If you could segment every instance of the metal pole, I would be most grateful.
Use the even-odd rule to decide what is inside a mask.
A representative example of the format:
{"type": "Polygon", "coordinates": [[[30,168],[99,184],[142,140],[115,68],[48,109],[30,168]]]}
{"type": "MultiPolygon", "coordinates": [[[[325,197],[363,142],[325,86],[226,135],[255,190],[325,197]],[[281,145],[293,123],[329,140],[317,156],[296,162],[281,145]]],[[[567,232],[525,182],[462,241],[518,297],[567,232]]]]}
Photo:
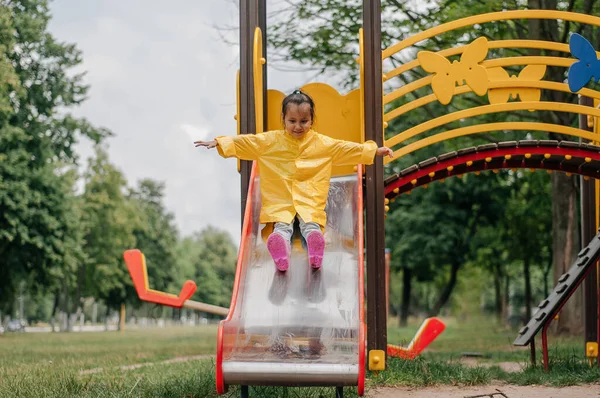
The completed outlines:
{"type": "MultiPolygon", "coordinates": [[[[584,297],[584,331],[586,356],[588,356],[587,347],[588,343],[598,343],[598,285],[597,281],[598,275],[596,266],[592,266],[588,274],[583,283],[584,297]]],[[[583,248],[593,239],[596,234],[596,218],[595,181],[591,179],[585,180],[583,176],[580,179],[581,209],[581,244],[583,248]]],[[[579,120],[579,128],[588,131],[592,131],[587,122],[587,115],[581,114],[579,120]]],[[[593,106],[593,102],[592,98],[579,96],[579,104],[586,106],[593,106]]]]}
{"type": "Polygon", "coordinates": [[[549,370],[549,365],[548,346],[547,331],[549,324],[550,326],[551,321],[550,321],[544,325],[542,331],[542,345],[543,363],[544,369],[547,373],[549,370]]]}
{"type": "MultiPolygon", "coordinates": [[[[240,126],[241,134],[256,134],[256,127],[253,82],[253,45],[254,33],[256,26],[262,30],[264,56],[266,59],[266,0],[240,0],[240,113],[240,126]]],[[[246,205],[248,188],[251,171],[251,162],[247,161],[240,161],[241,189],[241,216],[243,220],[246,205]]],[[[263,67],[263,98],[264,120],[267,120],[266,102],[266,89],[267,85],[266,64],[263,67]]]]}
{"type": "MultiPolygon", "coordinates": [[[[377,349],[386,352],[387,342],[387,333],[385,271],[384,210],[383,159],[377,156],[374,165],[366,167],[366,229],[367,291],[367,350],[377,349]]],[[[363,0],[364,60],[364,116],[365,138],[376,142],[380,147],[383,143],[382,65],[381,42],[381,0],[363,0]]]]}
{"type": "MultiPolygon", "coordinates": [[[[252,80],[253,66],[253,55],[252,51],[253,45],[254,30],[258,25],[258,12],[257,0],[240,0],[240,98],[240,133],[243,134],[256,134],[256,125],[254,113],[254,97],[252,80]]],[[[241,216],[243,221],[246,204],[249,181],[251,170],[251,162],[247,161],[240,161],[241,189],[241,216]]]]}

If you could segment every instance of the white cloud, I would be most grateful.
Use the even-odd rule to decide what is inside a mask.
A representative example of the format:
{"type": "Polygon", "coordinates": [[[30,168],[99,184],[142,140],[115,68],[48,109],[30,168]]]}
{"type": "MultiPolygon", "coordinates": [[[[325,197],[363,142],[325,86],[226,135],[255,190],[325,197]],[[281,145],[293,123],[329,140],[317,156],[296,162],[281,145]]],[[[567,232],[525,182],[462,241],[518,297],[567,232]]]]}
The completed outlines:
{"type": "MultiPolygon", "coordinates": [[[[173,212],[182,235],[188,235],[210,224],[228,230],[237,242],[241,228],[240,205],[240,182],[235,159],[221,159],[216,152],[192,146],[194,140],[212,138],[216,135],[236,135],[236,123],[233,117],[236,112],[235,78],[239,62],[239,47],[221,42],[220,33],[233,42],[237,42],[238,32],[234,30],[216,30],[215,26],[225,28],[239,25],[238,9],[232,2],[220,0],[182,0],[166,7],[164,2],[141,0],[89,2],[78,0],[55,0],[50,3],[52,15],[50,30],[60,41],[76,44],[83,54],[86,83],[90,84],[89,99],[75,113],[88,119],[96,125],[110,128],[116,135],[109,140],[109,156],[133,186],[141,178],[152,178],[166,182],[166,206],[173,212]]],[[[269,69],[269,87],[287,91],[305,83],[309,73],[283,73],[269,69]]],[[[87,143],[81,143],[78,148],[84,158],[92,153],[87,143]]]]}
{"type": "Polygon", "coordinates": [[[121,64],[116,58],[100,54],[96,54],[85,58],[83,65],[84,69],[88,71],[88,79],[98,82],[102,82],[120,80],[124,79],[126,77],[121,64]]]}
{"type": "Polygon", "coordinates": [[[180,129],[185,133],[186,133],[190,141],[205,140],[209,137],[209,133],[208,129],[204,128],[200,128],[186,123],[180,124],[180,129]]]}

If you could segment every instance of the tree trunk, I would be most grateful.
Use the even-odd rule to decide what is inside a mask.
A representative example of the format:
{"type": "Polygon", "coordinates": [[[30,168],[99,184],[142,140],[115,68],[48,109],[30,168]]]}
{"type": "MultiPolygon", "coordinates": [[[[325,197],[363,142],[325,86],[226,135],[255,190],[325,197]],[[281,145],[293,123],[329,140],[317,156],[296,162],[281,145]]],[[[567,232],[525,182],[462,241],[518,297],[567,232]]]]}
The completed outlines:
{"type": "Polygon", "coordinates": [[[548,278],[549,274],[552,269],[552,259],[550,259],[545,269],[544,270],[543,276],[544,290],[544,296],[547,297],[549,296],[549,287],[548,278]]]}
{"type": "MultiPolygon", "coordinates": [[[[528,19],[528,40],[540,40],[541,32],[541,19],[528,19]]],[[[528,0],[528,6],[527,8],[532,10],[537,9],[542,9],[541,0],[528,0]]],[[[535,56],[540,55],[540,49],[529,49],[530,55],[535,56]]]]}
{"type": "Polygon", "coordinates": [[[61,331],[65,331],[70,332],[71,330],[70,318],[69,299],[69,290],[67,281],[63,278],[63,290],[62,295],[63,293],[62,311],[64,315],[64,323],[61,322],[61,331]]]}
{"type": "Polygon", "coordinates": [[[59,306],[60,295],[60,291],[58,289],[55,293],[52,311],[50,319],[51,331],[55,332],[54,324],[55,320],[56,313],[59,306]]]}
{"type": "MultiPolygon", "coordinates": [[[[578,190],[575,179],[560,173],[552,173],[552,194],[553,198],[552,213],[552,222],[554,282],[556,284],[561,275],[567,271],[575,260],[580,247],[579,227],[577,205],[577,194],[578,190]]],[[[573,294],[560,312],[557,329],[558,333],[579,334],[583,332],[583,297],[581,289],[577,289],[573,294]]]]}
{"type": "Polygon", "coordinates": [[[403,270],[403,283],[402,302],[400,311],[399,322],[399,326],[403,327],[407,326],[407,322],[409,313],[410,302],[412,283],[412,270],[405,267],[403,270]]]}
{"type": "Polygon", "coordinates": [[[529,256],[526,256],[523,264],[524,278],[524,284],[525,282],[524,291],[525,319],[525,323],[531,319],[531,286],[530,267],[530,263],[529,256]]]}
{"type": "Polygon", "coordinates": [[[105,320],[105,330],[108,331],[109,327],[108,323],[109,319],[110,312],[110,308],[107,303],[106,307],[105,320]]]}
{"type": "Polygon", "coordinates": [[[502,292],[502,276],[501,264],[497,263],[493,265],[494,277],[494,286],[495,300],[494,311],[497,319],[500,323],[502,320],[503,307],[502,292]]]}
{"type": "Polygon", "coordinates": [[[457,278],[457,274],[460,268],[461,264],[457,262],[451,265],[450,275],[450,279],[442,291],[439,298],[430,312],[430,316],[437,316],[445,305],[449,299],[456,284],[457,278]]]}
{"type": "Polygon", "coordinates": [[[508,273],[506,271],[505,276],[504,290],[503,301],[502,315],[503,323],[506,325],[508,321],[509,314],[510,282],[510,277],[508,273]]]}

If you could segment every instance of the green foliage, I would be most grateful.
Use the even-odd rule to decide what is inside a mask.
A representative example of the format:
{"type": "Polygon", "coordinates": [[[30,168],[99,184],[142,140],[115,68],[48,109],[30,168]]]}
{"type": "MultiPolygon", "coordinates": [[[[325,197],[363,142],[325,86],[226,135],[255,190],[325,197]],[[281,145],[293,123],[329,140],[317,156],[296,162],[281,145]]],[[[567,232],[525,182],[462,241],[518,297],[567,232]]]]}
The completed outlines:
{"type": "Polygon", "coordinates": [[[237,250],[231,239],[230,235],[226,232],[210,226],[193,236],[193,243],[196,247],[195,256],[193,263],[194,280],[196,281],[198,288],[194,296],[195,300],[221,306],[229,307],[231,298],[231,292],[233,285],[237,256],[237,250]]]}
{"type": "Polygon", "coordinates": [[[68,283],[77,262],[81,260],[80,229],[73,191],[75,179],[69,171],[76,159],[71,147],[82,135],[97,141],[110,134],[106,130],[93,128],[87,121],[74,118],[64,112],[84,99],[87,88],[81,81],[82,75],[73,74],[72,69],[81,63],[80,52],[72,45],[57,42],[47,31],[49,17],[47,1],[43,0],[2,1],[0,5],[0,256],[0,290],[3,298],[2,307],[11,309],[16,283],[25,279],[34,288],[52,288],[61,283],[68,283]]]}
{"type": "Polygon", "coordinates": [[[83,221],[85,236],[85,250],[87,258],[87,264],[83,264],[86,286],[90,289],[88,293],[105,301],[109,307],[116,309],[130,295],[135,294],[127,286],[132,286],[122,260],[122,255],[124,251],[133,247],[135,243],[135,238],[133,234],[135,209],[125,198],[126,182],[122,174],[114,166],[109,163],[106,152],[100,148],[96,148],[96,157],[90,160],[89,167],[85,175],[85,183],[83,221]]]}
{"type": "Polygon", "coordinates": [[[178,232],[174,223],[174,216],[166,210],[163,203],[164,197],[164,183],[149,179],[145,179],[138,182],[138,186],[129,194],[129,199],[134,207],[136,219],[133,233],[136,242],[134,246],[143,252],[147,260],[149,278],[152,282],[153,289],[164,291],[173,282],[174,274],[174,269],[177,265],[176,246],[178,239],[178,232]]]}
{"type": "MultiPolygon", "coordinates": [[[[306,0],[290,6],[279,14],[273,23],[269,24],[267,38],[270,44],[276,51],[270,57],[276,63],[280,64],[287,61],[295,61],[308,68],[313,69],[320,73],[336,71],[341,73],[340,83],[347,87],[356,87],[358,83],[358,65],[356,61],[359,55],[358,38],[359,30],[362,26],[362,1],[328,0],[306,0]]],[[[405,33],[419,31],[421,26],[432,23],[426,12],[420,14],[416,9],[428,9],[436,2],[430,1],[402,2],[395,0],[382,0],[382,44],[384,48],[400,40],[405,33]]]]}

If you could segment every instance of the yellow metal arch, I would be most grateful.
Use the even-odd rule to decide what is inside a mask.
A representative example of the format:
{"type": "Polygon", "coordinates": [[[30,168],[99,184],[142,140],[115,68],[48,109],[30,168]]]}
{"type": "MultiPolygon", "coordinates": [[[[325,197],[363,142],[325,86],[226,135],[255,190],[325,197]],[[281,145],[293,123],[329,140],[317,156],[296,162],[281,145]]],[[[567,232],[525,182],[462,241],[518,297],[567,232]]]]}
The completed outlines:
{"type": "Polygon", "coordinates": [[[465,27],[495,21],[501,21],[519,19],[557,19],[574,22],[578,22],[598,26],[600,26],[600,17],[577,13],[563,11],[541,10],[519,10],[515,11],[506,11],[483,14],[464,18],[437,26],[410,37],[393,45],[382,52],[382,58],[385,59],[398,52],[421,41],[446,32],[465,27]]]}
{"type": "MultiPolygon", "coordinates": [[[[411,128],[385,141],[386,146],[391,147],[396,145],[426,131],[455,121],[485,114],[510,111],[527,110],[544,110],[575,113],[600,117],[600,109],[598,109],[586,106],[573,104],[552,102],[513,102],[504,104],[486,105],[454,112],[428,121],[411,128]]],[[[588,139],[592,141],[596,139],[594,133],[585,132],[587,134],[576,136],[588,139]]],[[[555,132],[561,132],[559,128],[565,128],[564,134],[577,135],[567,132],[569,127],[557,124],[555,132]]],[[[536,123],[525,122],[534,125],[540,125],[536,123]]]]}
{"type": "MultiPolygon", "coordinates": [[[[539,65],[556,66],[568,68],[573,63],[577,61],[575,59],[556,57],[528,56],[524,56],[520,57],[510,57],[487,60],[480,63],[487,68],[523,65],[539,65]]],[[[408,84],[383,96],[384,105],[413,91],[431,84],[434,75],[429,75],[425,77],[408,84]]]]}
{"type": "MultiPolygon", "coordinates": [[[[560,52],[570,53],[569,46],[563,43],[558,43],[546,41],[526,40],[499,40],[495,41],[488,41],[488,49],[515,48],[544,49],[560,52]]],[[[420,60],[416,59],[385,73],[384,78],[385,81],[389,80],[394,77],[417,67],[420,66],[420,60]]],[[[469,45],[464,45],[462,46],[456,47],[439,51],[437,54],[446,57],[462,54],[469,45]]],[[[596,52],[598,56],[600,56],[600,52],[596,52]]]]}
{"type": "MultiPolygon", "coordinates": [[[[490,82],[488,89],[503,88],[536,88],[571,93],[567,84],[548,81],[521,81],[514,79],[497,82],[490,82]]],[[[424,97],[419,98],[397,108],[385,114],[384,115],[384,121],[388,122],[410,111],[430,103],[438,100],[435,94],[431,94],[424,97]]],[[[600,92],[585,88],[578,92],[579,94],[600,100],[600,92]]],[[[455,89],[455,96],[472,91],[469,86],[463,85],[455,89]]]]}
{"type": "Polygon", "coordinates": [[[412,143],[394,151],[394,159],[386,158],[383,163],[387,164],[401,157],[420,149],[436,143],[463,136],[486,132],[508,130],[515,130],[536,131],[553,132],[583,138],[589,140],[593,140],[598,137],[590,132],[576,128],[565,126],[546,123],[524,122],[501,122],[497,123],[492,123],[469,126],[447,131],[412,143]]]}

